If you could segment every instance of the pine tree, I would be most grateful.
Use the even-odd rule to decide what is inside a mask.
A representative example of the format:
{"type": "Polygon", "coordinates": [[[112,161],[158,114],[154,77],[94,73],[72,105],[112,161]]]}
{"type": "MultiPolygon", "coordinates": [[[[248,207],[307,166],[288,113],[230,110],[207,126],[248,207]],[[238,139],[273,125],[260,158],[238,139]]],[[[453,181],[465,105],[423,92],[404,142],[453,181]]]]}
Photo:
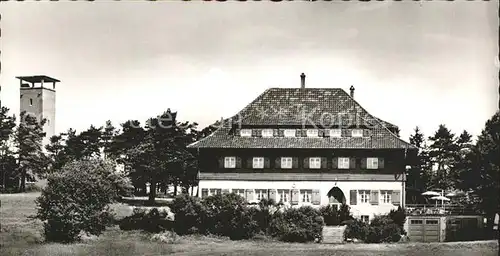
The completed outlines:
{"type": "Polygon", "coordinates": [[[418,148],[417,157],[418,160],[416,164],[413,165],[407,174],[407,182],[408,194],[408,202],[416,203],[420,197],[419,195],[423,192],[429,187],[430,177],[430,161],[428,153],[428,149],[425,141],[425,137],[418,126],[414,130],[414,134],[410,135],[409,139],[410,143],[418,148]]]}
{"type": "Polygon", "coordinates": [[[454,163],[452,172],[449,177],[452,179],[454,187],[462,190],[466,190],[468,186],[468,178],[466,177],[468,169],[472,168],[472,154],[471,156],[473,146],[472,139],[472,135],[465,130],[459,135],[456,141],[456,145],[457,149],[455,153],[454,163]]]}
{"type": "Polygon", "coordinates": [[[454,135],[445,125],[441,124],[438,129],[433,136],[429,137],[430,143],[431,141],[429,155],[436,169],[435,171],[435,175],[433,175],[432,186],[435,189],[440,189],[447,190],[453,188],[453,184],[452,180],[450,176],[450,172],[454,167],[455,156],[457,149],[456,139],[454,135]]]}
{"type": "Polygon", "coordinates": [[[42,141],[45,136],[45,132],[42,130],[46,120],[44,119],[39,122],[36,117],[30,115],[23,111],[20,116],[21,120],[15,135],[15,142],[17,150],[19,168],[18,169],[18,173],[20,181],[19,189],[20,193],[25,191],[25,183],[27,178],[43,177],[46,172],[48,163],[47,159],[42,149],[42,141]]]}
{"type": "Polygon", "coordinates": [[[499,200],[500,188],[499,184],[500,182],[500,111],[499,110],[491,119],[487,121],[485,127],[482,132],[478,137],[476,145],[472,149],[473,158],[472,165],[473,167],[469,169],[470,188],[479,198],[481,208],[488,217],[491,225],[492,218],[494,214],[500,212],[500,202],[499,200]]]}
{"type": "Polygon", "coordinates": [[[8,115],[9,109],[5,107],[1,107],[0,110],[0,177],[1,181],[0,184],[2,187],[2,191],[6,192],[6,189],[14,189],[18,182],[15,177],[16,175],[16,171],[18,168],[15,153],[12,148],[12,141],[16,126],[15,119],[15,115],[8,115]]]}
{"type": "Polygon", "coordinates": [[[108,158],[111,157],[112,153],[112,146],[113,140],[118,134],[118,133],[117,129],[113,126],[111,121],[109,120],[105,122],[107,123],[106,124],[102,133],[102,139],[101,137],[102,143],[102,147],[104,158],[108,158]]]}

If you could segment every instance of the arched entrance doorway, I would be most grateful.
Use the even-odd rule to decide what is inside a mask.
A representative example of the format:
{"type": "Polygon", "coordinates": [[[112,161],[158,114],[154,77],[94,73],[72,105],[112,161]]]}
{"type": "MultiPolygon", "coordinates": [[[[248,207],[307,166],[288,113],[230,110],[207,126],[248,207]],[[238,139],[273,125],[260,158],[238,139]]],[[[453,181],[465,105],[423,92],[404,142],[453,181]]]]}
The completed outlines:
{"type": "Polygon", "coordinates": [[[334,186],[328,193],[327,195],[329,199],[329,203],[332,205],[336,205],[338,206],[346,203],[346,198],[344,194],[341,189],[336,186],[334,186]]]}

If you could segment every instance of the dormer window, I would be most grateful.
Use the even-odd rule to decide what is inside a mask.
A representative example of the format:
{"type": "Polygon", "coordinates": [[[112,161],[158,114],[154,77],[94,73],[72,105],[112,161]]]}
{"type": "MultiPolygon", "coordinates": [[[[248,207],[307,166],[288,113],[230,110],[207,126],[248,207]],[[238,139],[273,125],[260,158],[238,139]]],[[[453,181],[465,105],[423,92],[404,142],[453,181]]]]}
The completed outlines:
{"type": "Polygon", "coordinates": [[[240,136],[243,137],[251,137],[252,133],[252,130],[250,129],[241,129],[240,132],[240,136]]]}
{"type": "Polygon", "coordinates": [[[316,129],[309,129],[306,131],[307,137],[318,137],[318,130],[316,129]]]}
{"type": "Polygon", "coordinates": [[[262,137],[273,137],[273,129],[263,129],[262,132],[262,137]]]}
{"type": "Polygon", "coordinates": [[[285,130],[284,131],[284,137],[295,137],[296,135],[296,130],[292,129],[287,129],[285,130]]]}
{"type": "Polygon", "coordinates": [[[332,137],[341,137],[341,129],[330,129],[329,132],[329,136],[332,137]]]}
{"type": "Polygon", "coordinates": [[[352,137],[363,137],[363,130],[361,129],[353,129],[352,132],[352,137]]]}

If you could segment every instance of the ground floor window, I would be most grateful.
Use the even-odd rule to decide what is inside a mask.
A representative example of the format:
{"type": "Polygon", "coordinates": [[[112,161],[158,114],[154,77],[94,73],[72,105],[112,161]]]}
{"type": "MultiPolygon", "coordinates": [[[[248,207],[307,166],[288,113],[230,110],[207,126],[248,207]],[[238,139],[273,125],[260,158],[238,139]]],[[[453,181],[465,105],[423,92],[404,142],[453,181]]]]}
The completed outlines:
{"type": "Polygon", "coordinates": [[[232,193],[236,194],[242,197],[245,197],[245,190],[243,189],[232,189],[232,193]]]}
{"type": "Polygon", "coordinates": [[[361,221],[365,223],[369,223],[369,216],[367,215],[361,215],[361,221]]]}
{"type": "Polygon", "coordinates": [[[312,190],[300,190],[300,194],[302,202],[305,203],[310,203],[311,201],[312,194],[312,190]]]}
{"type": "Polygon", "coordinates": [[[210,193],[208,194],[213,195],[220,195],[221,193],[221,189],[210,189],[210,193]]]}
{"type": "Polygon", "coordinates": [[[278,192],[279,202],[284,203],[285,203],[289,202],[290,190],[278,190],[278,192]]]}
{"type": "Polygon", "coordinates": [[[267,197],[267,190],[263,189],[256,189],[255,191],[256,195],[256,199],[259,201],[263,199],[266,199],[267,197]]]}

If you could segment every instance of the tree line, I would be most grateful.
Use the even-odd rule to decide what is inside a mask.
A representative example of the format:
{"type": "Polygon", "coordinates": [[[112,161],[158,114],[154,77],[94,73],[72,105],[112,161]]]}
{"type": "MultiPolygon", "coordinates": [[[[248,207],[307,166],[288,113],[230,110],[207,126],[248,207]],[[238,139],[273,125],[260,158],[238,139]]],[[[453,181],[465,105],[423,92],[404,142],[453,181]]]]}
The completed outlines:
{"type": "Polygon", "coordinates": [[[111,121],[107,121],[104,126],[97,127],[92,125],[86,130],[79,132],[71,128],[65,132],[51,137],[44,151],[41,145],[44,137],[43,127],[45,120],[40,121],[24,112],[19,115],[22,121],[16,126],[16,117],[8,114],[9,108],[2,107],[0,114],[0,158],[1,184],[4,192],[26,192],[26,179],[35,178],[43,179],[52,173],[60,171],[64,165],[73,161],[97,158],[111,160],[124,167],[138,193],[145,192],[147,183],[151,184],[149,199],[154,200],[157,190],[167,191],[168,186],[173,186],[175,196],[179,187],[186,191],[197,185],[198,164],[196,156],[191,152],[187,150],[186,146],[211,134],[220,122],[216,123],[198,131],[198,124],[194,122],[179,122],[177,116],[177,112],[173,112],[169,109],[160,115],[150,118],[143,124],[137,120],[129,120],[121,124],[120,128],[114,127],[111,121]]]}

